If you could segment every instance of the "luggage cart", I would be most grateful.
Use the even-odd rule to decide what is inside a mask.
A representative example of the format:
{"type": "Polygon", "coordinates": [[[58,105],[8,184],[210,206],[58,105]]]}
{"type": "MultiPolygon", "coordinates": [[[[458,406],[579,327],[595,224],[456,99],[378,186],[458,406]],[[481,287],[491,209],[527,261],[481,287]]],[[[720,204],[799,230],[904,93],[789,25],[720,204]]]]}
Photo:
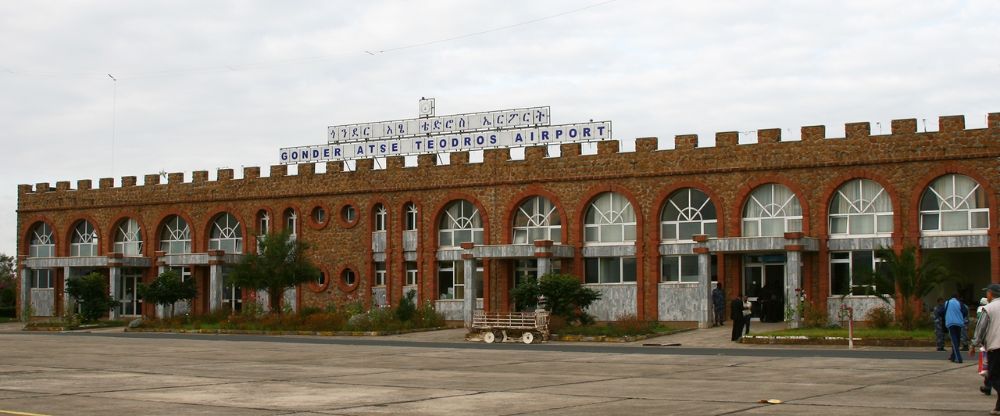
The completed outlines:
{"type": "Polygon", "coordinates": [[[516,342],[520,341],[526,344],[538,343],[548,339],[549,335],[548,325],[549,317],[547,311],[541,310],[534,312],[495,313],[486,313],[482,311],[475,311],[473,318],[473,329],[478,331],[485,343],[504,342],[516,342]]]}

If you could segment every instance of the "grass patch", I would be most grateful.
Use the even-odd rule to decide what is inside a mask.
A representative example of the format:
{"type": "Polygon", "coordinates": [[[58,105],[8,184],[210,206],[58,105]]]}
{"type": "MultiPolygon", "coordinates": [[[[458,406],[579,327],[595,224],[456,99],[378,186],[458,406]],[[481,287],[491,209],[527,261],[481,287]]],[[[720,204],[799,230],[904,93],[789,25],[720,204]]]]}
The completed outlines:
{"type": "MultiPolygon", "coordinates": [[[[933,329],[922,329],[906,330],[891,327],[886,329],[866,328],[855,328],[854,333],[854,338],[871,339],[904,340],[912,339],[915,340],[924,340],[933,341],[935,338],[933,329]]],[[[801,328],[797,329],[787,329],[751,334],[762,336],[805,336],[814,338],[835,337],[840,337],[844,338],[848,337],[848,330],[843,328],[801,328]]]]}
{"type": "Polygon", "coordinates": [[[0,323],[18,322],[20,320],[19,319],[11,317],[0,317],[0,323]]]}
{"type": "Polygon", "coordinates": [[[680,331],[678,329],[663,325],[655,321],[645,321],[636,319],[634,316],[624,316],[615,321],[602,325],[568,326],[557,330],[558,335],[602,336],[611,337],[619,337],[645,335],[665,335],[680,331]]]}

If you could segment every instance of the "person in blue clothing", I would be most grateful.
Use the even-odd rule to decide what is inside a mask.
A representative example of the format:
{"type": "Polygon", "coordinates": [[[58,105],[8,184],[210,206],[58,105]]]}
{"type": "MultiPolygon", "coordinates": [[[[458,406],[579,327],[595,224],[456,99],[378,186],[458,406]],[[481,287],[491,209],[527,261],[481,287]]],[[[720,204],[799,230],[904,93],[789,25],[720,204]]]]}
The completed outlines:
{"type": "Polygon", "coordinates": [[[724,292],[721,285],[717,285],[712,292],[712,299],[714,310],[714,326],[722,326],[724,322],[725,303],[724,292]]]}
{"type": "Polygon", "coordinates": [[[944,304],[945,320],[945,324],[948,330],[951,340],[952,346],[952,353],[948,360],[958,363],[962,363],[961,344],[961,332],[965,330],[965,322],[968,315],[968,309],[960,300],[958,293],[956,293],[944,304]]]}

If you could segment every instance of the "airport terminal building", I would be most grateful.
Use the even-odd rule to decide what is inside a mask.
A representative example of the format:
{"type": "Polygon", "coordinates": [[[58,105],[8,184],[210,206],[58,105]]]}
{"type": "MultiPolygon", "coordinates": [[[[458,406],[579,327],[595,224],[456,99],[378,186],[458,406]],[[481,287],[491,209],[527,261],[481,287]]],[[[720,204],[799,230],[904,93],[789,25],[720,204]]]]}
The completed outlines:
{"type": "MultiPolygon", "coordinates": [[[[876,248],[916,246],[921,256],[938,254],[957,277],[940,289],[968,291],[1000,280],[1000,231],[997,214],[1000,173],[1000,113],[990,113],[987,128],[966,129],[964,116],[940,116],[938,131],[919,132],[916,119],[893,120],[889,134],[873,134],[870,123],[848,123],[843,138],[828,138],[824,126],[801,127],[801,140],[783,140],[781,129],[757,129],[756,143],[741,144],[737,132],[716,133],[714,146],[701,147],[695,134],[675,136],[673,149],[660,149],[656,138],[636,138],[634,151],[622,151],[600,123],[535,128],[528,142],[517,143],[518,133],[501,133],[501,126],[475,126],[423,135],[399,148],[370,136],[360,143],[382,143],[351,154],[349,144],[281,150],[281,164],[262,168],[175,173],[100,179],[18,186],[17,239],[20,310],[39,316],[60,316],[67,307],[66,281],[95,271],[108,276],[112,293],[122,304],[111,316],[155,315],[157,309],[136,297],[135,286],[170,268],[195,281],[199,291],[187,312],[196,314],[219,309],[237,310],[262,296],[228,284],[229,267],[256,248],[258,236],[284,229],[311,245],[309,256],[323,272],[320,280],[287,290],[284,301],[290,309],[363,300],[368,305],[395,304],[411,289],[421,302],[431,302],[450,320],[462,320],[474,307],[497,312],[513,309],[510,291],[520,279],[555,271],[572,274],[603,295],[588,311],[604,322],[630,315],[647,320],[710,323],[710,290],[719,281],[729,299],[742,293],[752,298],[757,316],[778,309],[778,319],[793,319],[794,309],[785,307],[801,296],[835,314],[844,301],[854,306],[857,316],[883,301],[864,295],[856,276],[877,266],[876,248]],[[515,159],[504,143],[513,140],[524,152],[515,159]]],[[[362,125],[404,135],[382,123],[362,125]]]]}

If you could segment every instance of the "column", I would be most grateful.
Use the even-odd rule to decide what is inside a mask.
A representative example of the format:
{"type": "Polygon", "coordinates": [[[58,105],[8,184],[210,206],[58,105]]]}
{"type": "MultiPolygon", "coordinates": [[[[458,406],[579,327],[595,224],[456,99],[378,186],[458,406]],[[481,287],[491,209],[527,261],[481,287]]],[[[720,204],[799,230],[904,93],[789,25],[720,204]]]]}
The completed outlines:
{"type": "Polygon", "coordinates": [[[713,321],[713,306],[711,300],[712,287],[711,282],[711,262],[710,255],[706,249],[697,251],[698,261],[698,301],[699,307],[697,316],[699,328],[708,328],[712,327],[713,321]]]}
{"type": "Polygon", "coordinates": [[[800,282],[802,262],[801,261],[801,251],[794,250],[792,251],[787,251],[787,258],[785,276],[785,300],[786,310],[792,311],[791,315],[784,318],[789,322],[789,328],[798,328],[800,324],[799,301],[801,291],[800,282]]]}
{"type": "Polygon", "coordinates": [[[214,312],[220,309],[222,305],[223,295],[223,266],[221,262],[213,260],[209,262],[210,273],[209,292],[209,311],[214,312]]]}
{"type": "Polygon", "coordinates": [[[535,247],[534,251],[534,255],[537,262],[537,278],[539,279],[543,276],[552,272],[552,261],[551,263],[553,241],[549,240],[537,240],[533,243],[535,247]]]}
{"type": "Polygon", "coordinates": [[[464,276],[463,318],[464,318],[465,327],[471,329],[472,325],[474,311],[476,307],[476,289],[475,285],[476,261],[472,251],[473,243],[462,243],[463,255],[462,253],[464,276]]]}
{"type": "MultiPolygon", "coordinates": [[[[109,291],[112,300],[118,300],[118,289],[121,278],[121,266],[111,266],[109,269],[109,291]]],[[[113,320],[118,319],[119,315],[119,306],[114,306],[109,311],[109,318],[113,320]]]]}
{"type": "Polygon", "coordinates": [[[20,286],[20,298],[21,302],[20,305],[21,309],[15,312],[20,315],[22,321],[27,322],[31,317],[24,314],[30,304],[31,273],[31,269],[23,267],[20,273],[21,277],[20,286]]]}
{"type": "MultiPolygon", "coordinates": [[[[155,317],[162,319],[166,317],[166,310],[162,304],[155,304],[155,317]]],[[[163,262],[159,261],[157,263],[157,278],[166,271],[166,266],[163,262]]],[[[156,253],[159,255],[160,252],[156,253]]]]}
{"type": "Polygon", "coordinates": [[[71,277],[71,269],[68,265],[63,268],[63,286],[62,290],[63,302],[63,315],[76,312],[71,310],[71,301],[70,297],[67,292],[68,284],[71,277]]]}

